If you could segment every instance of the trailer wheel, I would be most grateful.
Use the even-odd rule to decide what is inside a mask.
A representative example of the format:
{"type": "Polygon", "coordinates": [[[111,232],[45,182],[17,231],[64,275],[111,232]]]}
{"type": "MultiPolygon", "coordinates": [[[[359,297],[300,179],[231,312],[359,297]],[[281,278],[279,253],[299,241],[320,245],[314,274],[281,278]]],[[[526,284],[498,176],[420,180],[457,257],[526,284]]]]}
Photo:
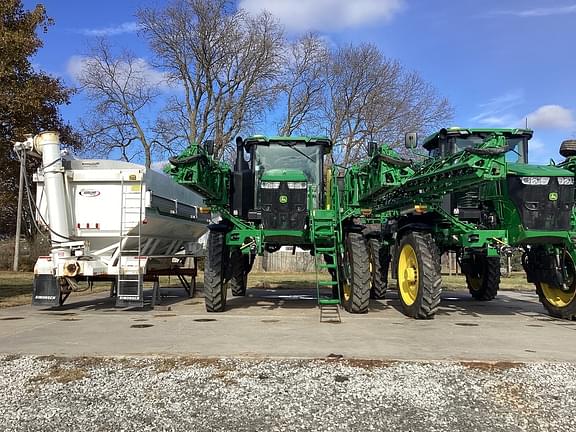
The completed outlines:
{"type": "Polygon", "coordinates": [[[370,259],[371,286],[370,297],[373,299],[383,299],[387,290],[388,269],[390,260],[389,257],[389,249],[387,246],[383,246],[379,240],[375,238],[371,238],[367,240],[370,259]]]}
{"type": "Polygon", "coordinates": [[[427,233],[417,232],[411,232],[402,238],[397,250],[398,288],[403,313],[408,316],[421,319],[433,318],[440,302],[441,287],[440,254],[431,235],[427,233]]]}
{"type": "Polygon", "coordinates": [[[210,231],[207,245],[208,251],[205,264],[204,283],[204,291],[205,305],[207,312],[221,312],[225,311],[227,290],[226,275],[226,268],[228,259],[228,249],[225,244],[225,232],[217,231],[210,231]]]}
{"type": "Polygon", "coordinates": [[[474,300],[487,301],[493,300],[497,295],[500,282],[500,261],[499,257],[488,257],[474,253],[471,258],[470,268],[475,269],[474,272],[469,272],[465,274],[468,289],[474,300]]]}
{"type": "Polygon", "coordinates": [[[238,249],[234,249],[231,254],[230,261],[230,283],[231,291],[233,296],[245,296],[246,292],[249,262],[250,256],[244,254],[238,249]]]}
{"type": "Polygon", "coordinates": [[[355,313],[359,314],[368,312],[368,308],[370,295],[370,280],[369,257],[366,241],[361,233],[348,233],[345,240],[344,261],[344,273],[341,279],[342,288],[341,293],[343,303],[346,310],[351,313],[355,313]]]}
{"type": "Polygon", "coordinates": [[[576,320],[576,271],[574,263],[570,255],[565,253],[565,263],[567,271],[569,275],[567,289],[563,289],[552,284],[541,282],[536,282],[536,290],[540,301],[550,315],[559,318],[571,320],[576,320]]]}

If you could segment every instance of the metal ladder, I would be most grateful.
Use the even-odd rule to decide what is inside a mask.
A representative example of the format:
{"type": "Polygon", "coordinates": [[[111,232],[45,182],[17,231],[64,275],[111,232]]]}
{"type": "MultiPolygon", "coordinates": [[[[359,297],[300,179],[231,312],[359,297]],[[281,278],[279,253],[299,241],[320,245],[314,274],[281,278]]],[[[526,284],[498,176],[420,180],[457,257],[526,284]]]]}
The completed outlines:
{"type": "Polygon", "coordinates": [[[336,219],[337,217],[335,210],[325,210],[315,209],[312,212],[311,223],[311,231],[312,241],[314,248],[314,257],[317,297],[320,310],[320,322],[341,322],[339,307],[341,304],[340,287],[340,276],[338,268],[338,249],[341,242],[339,226],[336,219]],[[320,280],[319,273],[323,270],[328,270],[333,276],[331,281],[320,280]],[[322,296],[320,291],[322,287],[331,287],[333,291],[330,297],[322,296]],[[324,255],[324,263],[320,259],[320,255],[324,255]],[[333,295],[335,291],[338,295],[333,295]]]}
{"type": "Polygon", "coordinates": [[[140,180],[136,183],[132,180],[126,183],[123,172],[121,175],[121,205],[119,239],[117,293],[116,306],[121,307],[134,306],[139,307],[143,307],[144,303],[143,288],[143,274],[139,259],[142,251],[141,228],[141,222],[143,218],[143,190],[142,175],[139,176],[140,180]],[[136,262],[137,264],[136,269],[129,269],[126,264],[129,259],[133,259],[137,257],[136,262]],[[136,222],[137,233],[130,233],[136,222]],[[129,248],[125,247],[130,244],[129,248]]]}

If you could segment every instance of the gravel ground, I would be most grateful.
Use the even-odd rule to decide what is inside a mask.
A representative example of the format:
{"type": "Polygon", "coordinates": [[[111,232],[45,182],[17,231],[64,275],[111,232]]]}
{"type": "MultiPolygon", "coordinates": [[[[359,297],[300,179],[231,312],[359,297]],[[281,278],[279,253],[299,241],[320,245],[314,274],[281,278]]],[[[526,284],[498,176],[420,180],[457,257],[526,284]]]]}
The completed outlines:
{"type": "Polygon", "coordinates": [[[71,358],[0,356],[0,430],[5,431],[129,431],[181,430],[194,431],[379,431],[386,430],[431,431],[572,431],[576,420],[576,371],[574,364],[562,363],[515,364],[511,363],[389,362],[330,358],[322,360],[277,360],[134,357],[112,358],[71,358]]]}

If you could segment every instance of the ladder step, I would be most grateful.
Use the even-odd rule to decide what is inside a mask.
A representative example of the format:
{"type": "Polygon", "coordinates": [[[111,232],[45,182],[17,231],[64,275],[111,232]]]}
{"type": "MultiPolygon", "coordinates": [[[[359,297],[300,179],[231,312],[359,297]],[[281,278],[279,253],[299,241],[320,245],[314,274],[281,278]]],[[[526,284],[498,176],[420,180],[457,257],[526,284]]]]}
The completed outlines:
{"type": "Polygon", "coordinates": [[[319,282],[318,280],[318,285],[321,286],[337,286],[339,282],[335,281],[320,280],[319,282]]]}
{"type": "Polygon", "coordinates": [[[319,299],[318,302],[321,305],[338,305],[341,303],[339,299],[319,299]]]}
{"type": "Polygon", "coordinates": [[[320,253],[335,253],[336,251],[334,247],[317,247],[315,250],[320,253]]]}
{"type": "Polygon", "coordinates": [[[335,219],[336,214],[335,211],[331,210],[325,210],[315,209],[313,213],[313,219],[316,220],[331,220],[335,219]]]}
{"type": "Polygon", "coordinates": [[[336,269],[337,267],[337,265],[335,264],[318,264],[318,269],[336,269]]]}

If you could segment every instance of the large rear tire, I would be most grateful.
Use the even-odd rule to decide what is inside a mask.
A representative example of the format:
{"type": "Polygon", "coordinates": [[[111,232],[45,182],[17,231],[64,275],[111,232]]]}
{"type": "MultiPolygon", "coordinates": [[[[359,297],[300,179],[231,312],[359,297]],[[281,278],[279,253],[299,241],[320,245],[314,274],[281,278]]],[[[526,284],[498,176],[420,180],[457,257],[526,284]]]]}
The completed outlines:
{"type": "Polygon", "coordinates": [[[540,301],[550,315],[561,319],[576,320],[576,268],[570,254],[566,253],[564,261],[568,275],[567,286],[566,290],[548,283],[542,282],[535,282],[536,290],[540,301]]]}
{"type": "Polygon", "coordinates": [[[366,242],[362,234],[358,233],[347,233],[345,240],[343,275],[341,279],[342,291],[341,296],[344,307],[348,312],[358,314],[367,313],[369,304],[370,294],[370,271],[368,250],[366,242]]]}
{"type": "Polygon", "coordinates": [[[371,238],[367,240],[370,259],[371,287],[370,298],[375,299],[384,299],[387,290],[389,261],[390,263],[388,246],[383,246],[379,240],[375,238],[371,238]]]}
{"type": "Polygon", "coordinates": [[[412,232],[403,236],[397,249],[397,267],[399,295],[403,313],[408,316],[419,319],[426,319],[433,318],[438,308],[440,301],[441,287],[440,254],[431,235],[427,233],[417,232],[412,232]]]}
{"type": "Polygon", "coordinates": [[[468,267],[470,270],[465,274],[468,289],[471,295],[475,300],[484,301],[489,301],[494,299],[497,295],[499,287],[501,274],[500,271],[500,257],[487,257],[483,255],[473,254],[469,259],[468,267]]]}
{"type": "Polygon", "coordinates": [[[207,245],[208,251],[205,264],[204,279],[204,291],[205,305],[207,312],[223,312],[225,309],[227,292],[226,273],[226,269],[228,262],[228,249],[225,244],[225,232],[215,231],[210,231],[207,245]]]}
{"type": "Polygon", "coordinates": [[[245,296],[247,285],[248,271],[249,255],[243,254],[239,249],[235,249],[231,252],[230,263],[230,282],[231,291],[233,296],[245,296]]]}

